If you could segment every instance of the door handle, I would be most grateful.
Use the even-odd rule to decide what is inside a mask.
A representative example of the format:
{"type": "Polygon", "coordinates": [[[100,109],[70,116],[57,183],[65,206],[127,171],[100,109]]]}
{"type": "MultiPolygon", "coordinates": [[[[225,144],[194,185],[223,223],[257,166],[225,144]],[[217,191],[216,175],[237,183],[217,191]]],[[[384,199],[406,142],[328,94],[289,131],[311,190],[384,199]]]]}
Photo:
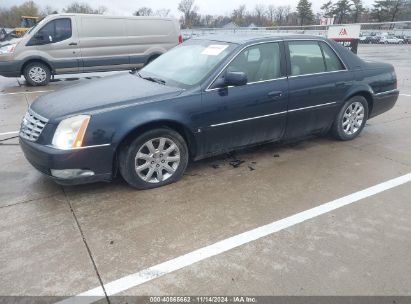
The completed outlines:
{"type": "Polygon", "coordinates": [[[340,82],[336,82],[335,85],[337,87],[343,86],[347,85],[347,82],[342,81],[340,82]]]}
{"type": "Polygon", "coordinates": [[[268,95],[270,97],[274,99],[276,99],[282,97],[283,93],[282,91],[271,91],[273,92],[269,92],[268,95]]]}
{"type": "Polygon", "coordinates": [[[77,46],[77,43],[76,42],[72,42],[68,45],[71,46],[77,46]]]}

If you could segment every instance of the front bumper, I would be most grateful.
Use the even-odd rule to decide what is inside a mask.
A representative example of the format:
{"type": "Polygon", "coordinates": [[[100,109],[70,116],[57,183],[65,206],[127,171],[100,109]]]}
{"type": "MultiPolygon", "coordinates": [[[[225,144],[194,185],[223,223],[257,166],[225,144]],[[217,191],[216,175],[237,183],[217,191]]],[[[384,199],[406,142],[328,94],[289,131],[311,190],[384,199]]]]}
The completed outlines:
{"type": "Polygon", "coordinates": [[[87,147],[79,149],[69,150],[61,150],[48,146],[42,145],[20,138],[20,145],[28,161],[38,170],[60,184],[67,185],[73,185],[103,181],[111,181],[113,174],[113,162],[114,152],[110,145],[87,147]],[[51,175],[51,169],[57,170],[78,169],[95,172],[93,176],[82,176],[74,178],[58,178],[51,175]]]}
{"type": "Polygon", "coordinates": [[[3,61],[0,57],[0,75],[6,77],[20,77],[21,75],[21,69],[22,65],[21,61],[17,60],[7,60],[3,61]]]}

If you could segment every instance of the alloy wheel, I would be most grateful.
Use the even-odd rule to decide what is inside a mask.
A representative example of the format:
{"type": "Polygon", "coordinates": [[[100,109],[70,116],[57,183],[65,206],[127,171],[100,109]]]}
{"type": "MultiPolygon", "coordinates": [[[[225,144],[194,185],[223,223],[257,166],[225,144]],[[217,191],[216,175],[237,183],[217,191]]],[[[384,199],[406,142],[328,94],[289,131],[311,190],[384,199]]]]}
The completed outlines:
{"type": "Polygon", "coordinates": [[[365,116],[365,110],[363,105],[359,102],[355,102],[351,104],[350,104],[345,111],[343,116],[342,125],[344,132],[348,135],[352,135],[358,132],[360,129],[363,123],[365,116]]]}
{"type": "Polygon", "coordinates": [[[138,176],[143,180],[150,183],[160,183],[170,178],[176,171],[180,163],[180,152],[178,146],[173,140],[163,137],[152,139],[142,145],[138,151],[135,158],[135,169],[138,176]]]}

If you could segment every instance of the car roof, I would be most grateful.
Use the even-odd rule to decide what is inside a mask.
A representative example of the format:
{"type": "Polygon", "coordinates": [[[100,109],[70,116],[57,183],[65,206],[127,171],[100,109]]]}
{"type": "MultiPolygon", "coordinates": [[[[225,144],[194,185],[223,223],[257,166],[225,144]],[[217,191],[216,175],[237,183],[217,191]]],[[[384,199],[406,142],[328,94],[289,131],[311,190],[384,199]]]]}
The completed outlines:
{"type": "Polygon", "coordinates": [[[215,34],[207,34],[193,37],[192,39],[197,40],[206,40],[222,42],[238,44],[246,44],[254,42],[261,42],[275,40],[283,40],[304,39],[308,39],[323,40],[326,38],[322,36],[300,34],[278,33],[269,34],[265,33],[250,33],[237,33],[223,34],[219,33],[215,34]]]}

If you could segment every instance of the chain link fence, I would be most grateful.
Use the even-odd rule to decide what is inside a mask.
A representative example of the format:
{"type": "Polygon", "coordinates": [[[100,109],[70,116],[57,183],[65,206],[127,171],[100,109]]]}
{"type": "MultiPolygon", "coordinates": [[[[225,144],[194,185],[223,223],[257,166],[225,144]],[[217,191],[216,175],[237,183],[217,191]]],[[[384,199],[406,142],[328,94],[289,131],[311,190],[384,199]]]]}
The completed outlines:
{"type": "MultiPolygon", "coordinates": [[[[399,22],[373,23],[361,23],[361,33],[359,39],[359,44],[377,44],[390,45],[411,44],[411,21],[403,21],[399,22]]],[[[244,27],[222,28],[208,28],[186,29],[182,30],[183,37],[186,40],[196,36],[219,34],[252,34],[261,33],[262,35],[273,34],[282,34],[286,33],[303,34],[326,36],[329,26],[325,25],[312,25],[308,26],[286,26],[264,27],[244,27]]]]}

